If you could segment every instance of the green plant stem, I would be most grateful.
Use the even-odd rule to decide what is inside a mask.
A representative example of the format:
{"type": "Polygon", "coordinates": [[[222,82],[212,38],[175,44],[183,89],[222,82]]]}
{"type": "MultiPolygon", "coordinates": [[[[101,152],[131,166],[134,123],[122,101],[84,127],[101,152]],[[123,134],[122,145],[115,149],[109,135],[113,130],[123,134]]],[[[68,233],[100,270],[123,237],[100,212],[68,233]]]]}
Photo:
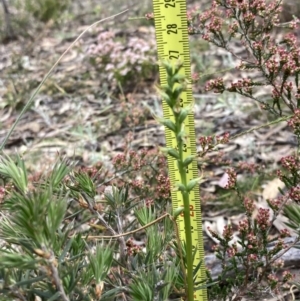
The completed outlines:
{"type": "MultiPolygon", "coordinates": [[[[182,194],[184,206],[184,223],[185,227],[186,247],[186,251],[187,273],[187,289],[188,301],[194,301],[194,292],[193,269],[193,250],[191,230],[190,212],[190,208],[189,193],[186,191],[182,191],[182,194]]],[[[178,166],[179,171],[181,179],[181,183],[186,187],[187,185],[186,170],[182,164],[184,160],[183,155],[183,142],[181,137],[177,138],[179,155],[178,166]]]]}
{"type": "Polygon", "coordinates": [[[292,117],[293,117],[293,115],[289,115],[287,116],[281,117],[277,119],[272,121],[265,124],[250,128],[250,129],[243,132],[237,134],[229,138],[231,139],[235,139],[239,137],[252,132],[261,128],[276,124],[289,119],[292,117]]]}

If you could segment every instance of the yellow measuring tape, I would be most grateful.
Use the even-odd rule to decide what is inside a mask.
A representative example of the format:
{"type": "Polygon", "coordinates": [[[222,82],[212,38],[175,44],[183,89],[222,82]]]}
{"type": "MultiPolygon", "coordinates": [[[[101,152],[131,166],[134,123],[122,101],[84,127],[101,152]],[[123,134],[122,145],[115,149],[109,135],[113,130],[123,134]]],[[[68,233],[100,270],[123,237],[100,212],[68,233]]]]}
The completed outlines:
{"type": "MultiPolygon", "coordinates": [[[[175,63],[180,59],[183,63],[183,67],[180,72],[185,75],[187,79],[191,79],[190,64],[190,56],[188,34],[187,21],[186,0],[153,0],[154,14],[158,55],[160,60],[167,60],[175,63]]],[[[195,246],[197,251],[194,262],[196,265],[201,261],[203,262],[196,278],[196,282],[203,281],[206,277],[204,262],[204,254],[202,224],[200,198],[198,184],[190,193],[190,211],[191,227],[193,246],[195,246]]],[[[196,155],[196,144],[194,120],[193,114],[189,114],[185,122],[185,131],[188,138],[185,147],[185,157],[196,155]]],[[[169,175],[172,186],[181,182],[176,160],[170,156],[168,156],[169,175]]],[[[172,205],[174,210],[183,206],[183,201],[181,192],[177,191],[172,191],[172,205]]],[[[170,130],[166,128],[165,133],[167,147],[177,148],[176,138],[170,130]]],[[[194,160],[187,171],[187,182],[198,177],[197,163],[194,160]]],[[[191,88],[180,95],[183,106],[189,105],[193,100],[191,88]]],[[[177,218],[180,239],[184,240],[185,236],[184,221],[183,215],[177,218]]],[[[205,289],[195,291],[194,301],[207,301],[207,293],[205,289]]],[[[174,121],[173,115],[168,105],[164,101],[163,108],[164,119],[170,119],[174,121]]],[[[160,79],[161,85],[167,84],[167,75],[164,68],[160,68],[160,79]]]]}

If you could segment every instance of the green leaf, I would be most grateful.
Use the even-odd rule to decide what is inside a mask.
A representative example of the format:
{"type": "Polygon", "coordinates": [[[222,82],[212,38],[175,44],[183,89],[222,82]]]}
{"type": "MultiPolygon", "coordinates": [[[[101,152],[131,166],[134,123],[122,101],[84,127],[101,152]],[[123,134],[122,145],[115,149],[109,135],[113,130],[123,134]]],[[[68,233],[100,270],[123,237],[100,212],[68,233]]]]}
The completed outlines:
{"type": "Polygon", "coordinates": [[[32,256],[27,255],[25,254],[17,253],[1,252],[0,255],[0,268],[6,268],[10,269],[14,268],[23,269],[31,269],[31,270],[35,269],[38,264],[39,264],[40,260],[36,259],[32,256]]]}
{"type": "Polygon", "coordinates": [[[177,208],[175,211],[174,209],[173,216],[175,219],[184,211],[184,207],[181,207],[177,208]]]}
{"type": "Polygon", "coordinates": [[[168,95],[167,91],[161,91],[159,92],[162,99],[163,100],[167,102],[165,103],[167,103],[169,107],[173,107],[174,105],[174,104],[171,100],[169,94],[168,95]]]}
{"type": "Polygon", "coordinates": [[[119,294],[121,291],[122,290],[118,287],[116,288],[114,288],[104,293],[101,297],[101,301],[108,301],[115,300],[115,296],[119,294]]]}
{"type": "Polygon", "coordinates": [[[182,79],[183,81],[186,77],[184,74],[178,73],[172,77],[172,81],[176,83],[178,83],[182,82],[182,79]]]}
{"type": "Polygon", "coordinates": [[[183,86],[179,84],[173,89],[171,96],[172,94],[171,98],[174,99],[174,102],[173,107],[177,101],[177,100],[183,91],[185,90],[183,86]]]}
{"type": "Polygon", "coordinates": [[[190,109],[188,108],[182,108],[180,111],[178,116],[178,120],[179,124],[183,123],[186,118],[190,112],[190,109]]]}
{"type": "Polygon", "coordinates": [[[66,176],[71,170],[71,169],[66,159],[59,159],[55,164],[51,173],[50,179],[50,187],[54,188],[54,189],[58,187],[66,176]]]}
{"type": "Polygon", "coordinates": [[[162,119],[161,118],[160,123],[172,131],[176,133],[177,132],[177,128],[176,125],[173,121],[165,119],[162,119]]]}
{"type": "Polygon", "coordinates": [[[155,210],[152,209],[150,205],[150,207],[143,206],[143,207],[138,209],[134,211],[134,213],[137,219],[141,226],[146,226],[144,225],[148,224],[156,219],[156,214],[155,210]]]}
{"type": "Polygon", "coordinates": [[[93,198],[95,197],[96,193],[96,189],[94,184],[90,177],[87,173],[83,172],[76,172],[71,178],[72,184],[68,184],[67,186],[71,191],[78,192],[81,194],[85,193],[88,197],[93,198]]]}
{"type": "Polygon", "coordinates": [[[186,167],[192,163],[195,158],[195,156],[189,156],[187,157],[186,157],[182,165],[184,166],[182,167],[186,167]]]}
{"type": "Polygon", "coordinates": [[[65,199],[61,198],[55,199],[57,198],[53,198],[50,202],[49,206],[48,207],[48,212],[47,216],[44,216],[45,222],[45,229],[48,233],[48,239],[50,239],[52,244],[53,244],[56,239],[56,231],[58,230],[62,223],[67,209],[67,203],[65,199]]]}
{"type": "Polygon", "coordinates": [[[25,193],[27,192],[28,180],[27,173],[24,162],[19,156],[17,156],[16,163],[8,156],[1,156],[0,159],[0,175],[7,178],[11,179],[14,185],[20,192],[25,193]]]}
{"type": "Polygon", "coordinates": [[[167,73],[167,74],[169,77],[173,76],[174,72],[173,66],[169,61],[165,60],[166,61],[162,61],[162,65],[165,69],[167,73]]]}
{"type": "Polygon", "coordinates": [[[181,183],[177,183],[176,185],[179,191],[184,192],[186,191],[186,186],[181,183]]]}
{"type": "Polygon", "coordinates": [[[61,294],[60,292],[56,292],[53,296],[46,300],[51,301],[60,300],[61,294]]]}
{"type": "MultiPolygon", "coordinates": [[[[167,86],[169,85],[165,85],[163,86],[162,87],[162,93],[166,93],[168,96],[169,99],[172,95],[172,90],[173,92],[172,87],[167,86]]],[[[173,103],[172,107],[174,105],[173,103]]],[[[171,99],[170,100],[171,102],[171,99]]]]}
{"type": "Polygon", "coordinates": [[[169,299],[171,289],[174,285],[178,276],[178,269],[177,265],[170,263],[166,269],[161,269],[154,265],[149,265],[146,272],[143,268],[137,271],[133,274],[133,280],[129,286],[129,295],[131,300],[136,301],[151,301],[155,300],[164,301],[169,299]]]}
{"type": "Polygon", "coordinates": [[[133,301],[153,301],[153,293],[154,295],[153,288],[148,284],[147,280],[141,278],[139,279],[135,278],[133,283],[130,286],[130,290],[131,290],[130,294],[132,298],[133,301]]]}
{"type": "Polygon", "coordinates": [[[159,260],[159,256],[161,256],[162,252],[163,249],[164,251],[164,246],[165,240],[164,242],[164,237],[161,233],[158,225],[157,223],[150,226],[145,229],[147,237],[146,248],[146,258],[144,261],[145,265],[151,264],[156,261],[159,260]]]}
{"type": "Polygon", "coordinates": [[[177,140],[185,142],[186,140],[186,133],[184,128],[185,128],[184,124],[182,124],[181,127],[180,131],[176,136],[177,140]]]}
{"type": "Polygon", "coordinates": [[[283,210],[283,214],[290,220],[287,222],[285,222],[285,224],[295,230],[300,234],[300,209],[299,205],[291,204],[293,205],[286,205],[283,210]]]}
{"type": "Polygon", "coordinates": [[[88,256],[90,261],[89,265],[89,269],[92,270],[96,283],[97,284],[104,280],[107,274],[111,267],[113,259],[113,255],[111,249],[107,246],[103,246],[97,245],[95,255],[90,252],[88,256]]]}
{"type": "MultiPolygon", "coordinates": [[[[130,205],[131,198],[130,200],[129,195],[129,187],[130,186],[126,185],[120,188],[114,186],[110,186],[112,187],[112,193],[106,193],[105,195],[105,199],[110,206],[111,206],[113,210],[116,210],[121,207],[125,205],[130,205]]],[[[133,205],[132,205],[128,207],[135,206],[133,205]]]]}
{"type": "Polygon", "coordinates": [[[180,158],[179,155],[178,151],[176,149],[172,148],[168,148],[167,152],[168,154],[169,155],[174,158],[178,160],[180,158]]]}
{"type": "Polygon", "coordinates": [[[194,179],[188,182],[186,190],[188,191],[186,192],[189,192],[194,189],[194,188],[196,185],[201,183],[202,177],[201,177],[194,179]]]}
{"type": "Polygon", "coordinates": [[[7,199],[3,207],[9,212],[10,218],[3,221],[0,231],[1,235],[8,241],[18,241],[28,247],[28,241],[33,246],[37,247],[53,245],[56,240],[56,232],[60,227],[66,212],[67,203],[65,199],[52,194],[51,189],[44,190],[40,188],[35,191],[24,195],[14,192],[9,199],[7,199]]]}

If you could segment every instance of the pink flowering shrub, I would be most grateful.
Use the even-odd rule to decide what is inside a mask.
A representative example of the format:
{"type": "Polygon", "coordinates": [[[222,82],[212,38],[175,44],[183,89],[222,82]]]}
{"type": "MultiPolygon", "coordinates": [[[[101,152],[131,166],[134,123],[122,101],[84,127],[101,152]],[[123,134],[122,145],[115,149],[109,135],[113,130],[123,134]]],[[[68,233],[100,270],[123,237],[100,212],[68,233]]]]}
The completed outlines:
{"type": "MultiPolygon", "coordinates": [[[[236,93],[253,100],[259,103],[261,108],[276,116],[280,116],[284,118],[296,136],[299,144],[300,132],[300,88],[299,84],[300,64],[300,46],[298,37],[300,20],[295,18],[282,26],[281,22],[282,0],[256,0],[252,1],[240,0],[213,0],[208,10],[203,11],[200,5],[195,7],[188,12],[188,30],[190,34],[198,36],[212,44],[225,50],[232,56],[236,64],[235,79],[218,77],[207,82],[204,89],[208,92],[221,93],[225,92],[236,93]],[[243,53],[237,50],[236,43],[243,49],[243,53]]],[[[281,270],[284,264],[279,258],[298,241],[288,244],[283,239],[291,235],[287,229],[282,229],[276,238],[270,236],[270,232],[278,215],[284,212],[290,219],[289,226],[299,232],[300,218],[300,209],[289,204],[300,202],[299,157],[297,151],[294,155],[282,158],[281,163],[282,169],[277,172],[280,179],[285,183],[287,191],[280,191],[282,195],[275,199],[268,200],[269,208],[258,207],[252,198],[246,197],[242,194],[237,177],[237,170],[242,169],[252,173],[260,169],[243,163],[238,166],[229,160],[226,165],[227,183],[224,187],[235,193],[243,206],[246,217],[239,224],[238,229],[233,229],[231,225],[226,226],[222,234],[209,229],[211,234],[219,243],[215,248],[217,257],[222,261],[222,271],[218,278],[219,283],[209,290],[210,298],[214,299],[241,300],[244,296],[260,297],[267,292],[277,294],[290,287],[290,282],[293,277],[290,272],[281,270]],[[233,240],[234,231],[239,240],[233,240]],[[253,219],[253,211],[257,213],[253,219]]],[[[200,148],[198,155],[205,161],[205,157],[209,152],[216,151],[218,144],[229,142],[229,133],[221,137],[208,136],[199,138],[200,148]]],[[[220,161],[221,156],[217,155],[216,162],[220,161]]],[[[197,80],[197,76],[193,75],[193,81],[197,80]]],[[[211,156],[208,160],[212,161],[211,156]]]]}
{"type": "Polygon", "coordinates": [[[234,231],[231,225],[225,226],[222,235],[210,229],[208,229],[213,237],[220,243],[214,247],[216,255],[222,262],[222,271],[218,278],[218,284],[214,286],[210,293],[212,299],[229,297],[232,300],[239,300],[243,297],[260,297],[269,292],[277,294],[282,294],[284,290],[290,288],[290,282],[293,278],[291,272],[282,269],[284,266],[284,261],[280,259],[294,244],[287,244],[284,239],[291,235],[287,229],[283,229],[275,239],[271,238],[269,234],[273,225],[273,222],[281,211],[282,207],[286,203],[287,197],[270,203],[271,208],[257,208],[253,199],[246,197],[242,201],[244,208],[245,218],[239,222],[237,231],[238,241],[233,240],[234,231]],[[257,215],[253,220],[252,215],[255,210],[257,210],[257,215]],[[270,212],[273,211],[272,217],[270,212]]]}
{"type": "Polygon", "coordinates": [[[150,118],[151,114],[150,110],[144,104],[144,103],[137,99],[137,98],[134,94],[128,93],[128,94],[120,96],[120,104],[118,108],[119,114],[118,118],[123,121],[122,122],[122,126],[127,127],[131,129],[139,125],[144,125],[146,120],[150,118]]]}
{"type": "Polygon", "coordinates": [[[262,108],[271,112],[276,115],[283,115],[283,110],[293,112],[300,106],[300,91],[298,87],[298,76],[300,72],[299,56],[300,52],[299,43],[297,39],[297,32],[299,28],[299,20],[296,19],[288,23],[288,33],[285,29],[283,35],[277,36],[271,33],[280,26],[281,0],[272,1],[258,0],[249,2],[241,0],[214,0],[210,9],[202,13],[196,8],[188,13],[189,30],[190,34],[199,34],[205,40],[228,51],[236,60],[236,70],[243,70],[244,75],[247,70],[249,75],[233,81],[225,81],[220,77],[209,81],[206,85],[206,90],[221,93],[225,91],[235,92],[259,102],[262,108]],[[244,47],[244,52],[241,56],[231,46],[234,42],[244,47]],[[259,96],[258,92],[263,89],[270,95],[259,96]]]}
{"type": "Polygon", "coordinates": [[[109,85],[115,88],[119,82],[122,85],[130,85],[139,83],[142,78],[153,78],[154,75],[156,59],[155,55],[156,53],[155,43],[154,39],[143,39],[139,37],[131,36],[123,38],[120,38],[115,30],[110,30],[99,32],[96,43],[90,46],[88,50],[92,62],[99,71],[100,81],[109,85]]]}
{"type": "Polygon", "coordinates": [[[128,150],[130,151],[118,155],[114,157],[113,162],[114,168],[116,173],[123,173],[122,177],[115,183],[112,180],[112,184],[116,184],[121,187],[127,184],[130,189],[131,193],[135,196],[138,201],[145,201],[147,206],[150,205],[169,202],[171,195],[171,190],[169,178],[167,174],[167,162],[165,156],[156,149],[150,150],[143,149],[139,151],[128,150]]]}

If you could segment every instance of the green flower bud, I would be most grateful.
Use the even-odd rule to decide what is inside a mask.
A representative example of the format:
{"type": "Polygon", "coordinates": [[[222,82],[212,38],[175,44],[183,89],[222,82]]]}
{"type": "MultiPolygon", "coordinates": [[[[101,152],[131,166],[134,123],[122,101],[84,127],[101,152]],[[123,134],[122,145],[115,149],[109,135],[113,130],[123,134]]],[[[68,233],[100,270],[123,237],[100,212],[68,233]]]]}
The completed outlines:
{"type": "Polygon", "coordinates": [[[200,178],[193,179],[187,184],[186,191],[189,192],[194,189],[194,188],[196,185],[201,183],[202,177],[198,177],[200,178]]]}
{"type": "Polygon", "coordinates": [[[174,158],[178,160],[179,158],[179,154],[177,150],[173,148],[169,148],[167,151],[168,155],[169,155],[174,158]]]}
{"type": "Polygon", "coordinates": [[[168,128],[172,131],[176,133],[177,129],[177,128],[174,122],[170,120],[166,119],[163,119],[159,122],[168,128]]]}
{"type": "Polygon", "coordinates": [[[176,185],[179,191],[184,192],[186,191],[186,189],[185,185],[184,185],[181,183],[177,183],[176,185]]]}
{"type": "Polygon", "coordinates": [[[181,207],[177,208],[175,211],[174,209],[173,216],[175,219],[184,211],[184,207],[181,207]]]}
{"type": "Polygon", "coordinates": [[[195,157],[196,156],[189,156],[184,160],[183,165],[183,167],[185,167],[192,163],[195,157]]]}
{"type": "Polygon", "coordinates": [[[190,109],[188,108],[182,108],[179,113],[178,120],[178,121],[180,124],[183,123],[186,118],[190,112],[190,109]]]}

